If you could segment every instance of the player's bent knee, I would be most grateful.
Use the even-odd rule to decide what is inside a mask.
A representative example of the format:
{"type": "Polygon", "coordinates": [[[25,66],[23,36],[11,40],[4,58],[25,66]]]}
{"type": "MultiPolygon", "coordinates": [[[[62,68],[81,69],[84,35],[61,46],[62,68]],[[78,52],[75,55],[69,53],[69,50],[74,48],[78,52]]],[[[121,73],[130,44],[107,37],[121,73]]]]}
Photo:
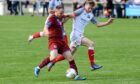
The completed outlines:
{"type": "Polygon", "coordinates": [[[67,51],[63,53],[64,57],[69,61],[73,60],[73,57],[70,51],[67,51]]]}
{"type": "Polygon", "coordinates": [[[71,54],[68,58],[67,56],[67,60],[70,61],[74,60],[74,58],[71,54]]]}
{"type": "Polygon", "coordinates": [[[71,46],[70,48],[72,56],[74,54],[77,48],[77,47],[71,46]]]}
{"type": "Polygon", "coordinates": [[[58,53],[57,49],[53,49],[52,51],[51,49],[50,55],[50,59],[51,61],[55,59],[58,55],[58,53]]]}
{"type": "Polygon", "coordinates": [[[93,43],[92,41],[88,43],[88,47],[93,47],[94,45],[94,41],[93,43]]]}
{"type": "Polygon", "coordinates": [[[69,61],[75,60],[74,59],[72,55],[69,59],[69,61]]]}
{"type": "Polygon", "coordinates": [[[78,45],[76,43],[72,42],[70,44],[70,48],[76,48],[78,45]]]}

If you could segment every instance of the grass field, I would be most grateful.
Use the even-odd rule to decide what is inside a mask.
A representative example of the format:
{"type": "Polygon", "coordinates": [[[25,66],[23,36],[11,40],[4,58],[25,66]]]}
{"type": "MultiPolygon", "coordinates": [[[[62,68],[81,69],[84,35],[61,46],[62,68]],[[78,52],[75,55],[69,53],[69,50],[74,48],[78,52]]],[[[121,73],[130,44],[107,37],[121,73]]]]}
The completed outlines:
{"type": "MultiPolygon", "coordinates": [[[[89,62],[87,54],[87,48],[81,46],[75,55],[76,62],[79,70],[80,75],[87,77],[87,80],[83,81],[76,81],[69,79],[68,80],[65,76],[65,72],[68,67],[68,63],[67,61],[63,61],[56,64],[53,68],[51,72],[47,72],[47,68],[42,69],[39,78],[34,77],[34,67],[38,65],[45,57],[49,55],[47,42],[47,38],[42,38],[34,40],[30,45],[27,42],[28,35],[35,33],[42,30],[44,25],[45,17],[39,17],[22,16],[24,17],[16,16],[4,16],[0,17],[0,84],[140,84],[140,20],[138,19],[116,19],[113,24],[110,25],[105,27],[100,28],[96,28],[94,25],[90,24],[87,27],[85,35],[86,36],[95,42],[95,47],[96,53],[95,60],[96,58],[96,63],[105,66],[101,69],[96,71],[91,71],[89,67],[89,62]]],[[[65,24],[65,25],[67,32],[67,34],[69,34],[71,30],[71,21],[70,21],[65,24]]],[[[106,19],[97,19],[100,21],[106,21],[106,19]]]]}

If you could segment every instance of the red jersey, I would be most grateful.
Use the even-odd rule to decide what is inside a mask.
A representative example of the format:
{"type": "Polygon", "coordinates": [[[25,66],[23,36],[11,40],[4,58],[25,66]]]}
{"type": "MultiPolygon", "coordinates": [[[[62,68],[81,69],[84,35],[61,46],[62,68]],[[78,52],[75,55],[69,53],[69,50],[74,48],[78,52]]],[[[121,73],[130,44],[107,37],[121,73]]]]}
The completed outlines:
{"type": "Polygon", "coordinates": [[[67,51],[71,51],[70,50],[67,43],[64,41],[64,30],[62,20],[66,17],[64,16],[61,18],[56,17],[55,15],[51,15],[48,19],[47,23],[46,24],[48,28],[49,36],[48,34],[49,42],[48,44],[50,45],[48,47],[50,51],[54,49],[57,49],[59,54],[61,54],[67,51]]]}
{"type": "Polygon", "coordinates": [[[64,17],[60,18],[56,17],[55,15],[51,15],[48,19],[47,23],[46,24],[48,28],[49,35],[48,36],[49,40],[55,39],[59,40],[63,40],[64,36],[64,30],[62,20],[64,17]]]}

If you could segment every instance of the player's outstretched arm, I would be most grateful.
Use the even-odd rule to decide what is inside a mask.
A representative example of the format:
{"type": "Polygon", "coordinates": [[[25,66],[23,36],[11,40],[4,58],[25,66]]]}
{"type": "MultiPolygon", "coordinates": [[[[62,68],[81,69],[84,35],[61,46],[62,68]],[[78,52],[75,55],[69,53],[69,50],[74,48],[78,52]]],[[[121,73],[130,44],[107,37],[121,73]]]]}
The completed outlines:
{"type": "Polygon", "coordinates": [[[74,13],[65,13],[64,16],[68,18],[74,18],[75,17],[74,13]]]}
{"type": "Polygon", "coordinates": [[[72,18],[71,14],[64,14],[62,22],[64,23],[68,21],[68,20],[72,18]]]}
{"type": "Polygon", "coordinates": [[[45,36],[47,36],[48,38],[49,33],[48,28],[45,24],[44,28],[44,32],[45,36]]]}
{"type": "Polygon", "coordinates": [[[96,25],[98,27],[100,27],[108,25],[112,23],[114,19],[115,18],[109,18],[108,21],[104,22],[97,22],[96,25]]]}
{"type": "Polygon", "coordinates": [[[75,18],[75,17],[80,15],[84,10],[84,8],[79,8],[79,9],[70,14],[68,14],[66,15],[70,18],[75,18]]]}
{"type": "Polygon", "coordinates": [[[50,16],[45,24],[44,28],[44,32],[45,36],[49,37],[47,36],[49,36],[49,32],[48,28],[53,24],[53,20],[52,16],[50,16]]]}

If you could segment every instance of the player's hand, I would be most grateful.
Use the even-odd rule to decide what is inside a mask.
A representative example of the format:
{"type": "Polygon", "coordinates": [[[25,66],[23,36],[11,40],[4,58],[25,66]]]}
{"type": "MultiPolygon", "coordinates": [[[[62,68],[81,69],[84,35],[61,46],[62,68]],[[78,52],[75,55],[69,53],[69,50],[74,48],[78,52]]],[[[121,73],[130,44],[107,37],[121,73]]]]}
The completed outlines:
{"type": "Polygon", "coordinates": [[[109,18],[108,20],[108,24],[112,23],[114,19],[115,18],[109,18]]]}

